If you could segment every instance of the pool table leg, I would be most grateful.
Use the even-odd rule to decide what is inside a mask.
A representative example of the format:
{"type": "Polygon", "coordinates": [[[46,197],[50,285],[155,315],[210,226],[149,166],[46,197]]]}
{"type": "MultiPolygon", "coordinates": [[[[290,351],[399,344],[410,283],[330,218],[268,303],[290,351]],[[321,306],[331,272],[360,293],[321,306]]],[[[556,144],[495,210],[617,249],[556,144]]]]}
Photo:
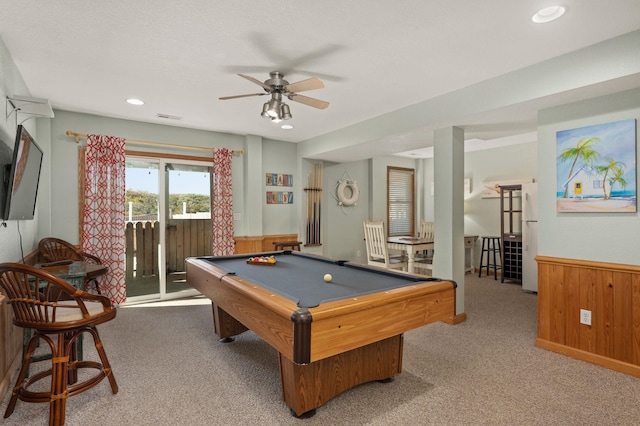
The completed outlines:
{"type": "Polygon", "coordinates": [[[214,330],[215,334],[219,337],[221,341],[225,343],[233,341],[233,337],[248,330],[249,329],[213,302],[212,303],[214,330]]]}
{"type": "Polygon", "coordinates": [[[401,372],[402,368],[403,335],[399,335],[308,364],[297,364],[281,354],[279,356],[283,399],[289,406],[296,417],[308,417],[307,413],[311,412],[337,395],[360,384],[377,380],[386,380],[401,372]]]}

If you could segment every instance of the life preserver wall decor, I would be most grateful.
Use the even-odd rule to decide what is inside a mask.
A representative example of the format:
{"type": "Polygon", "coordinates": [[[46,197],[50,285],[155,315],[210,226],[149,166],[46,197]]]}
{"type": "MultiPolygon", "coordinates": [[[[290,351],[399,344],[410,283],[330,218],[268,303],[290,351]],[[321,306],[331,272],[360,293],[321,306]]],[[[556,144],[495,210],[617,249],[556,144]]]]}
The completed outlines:
{"type": "Polygon", "coordinates": [[[349,212],[351,208],[357,205],[360,193],[359,188],[356,181],[354,180],[345,172],[342,179],[339,180],[336,185],[334,197],[345,214],[349,212]]]}
{"type": "Polygon", "coordinates": [[[359,189],[356,181],[344,180],[338,181],[336,192],[338,200],[338,204],[342,206],[348,207],[356,205],[359,197],[359,189]],[[347,188],[349,189],[351,194],[347,196],[347,188]]]}

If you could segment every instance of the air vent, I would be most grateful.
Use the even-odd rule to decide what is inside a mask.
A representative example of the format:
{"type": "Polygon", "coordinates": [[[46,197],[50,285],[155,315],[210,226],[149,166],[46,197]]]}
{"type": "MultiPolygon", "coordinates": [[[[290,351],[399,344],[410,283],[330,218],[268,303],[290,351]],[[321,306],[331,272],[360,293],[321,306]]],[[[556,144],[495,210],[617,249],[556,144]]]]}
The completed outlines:
{"type": "Polygon", "coordinates": [[[157,117],[165,119],[176,120],[180,120],[183,118],[178,116],[167,114],[159,113],[158,112],[157,117]]]}

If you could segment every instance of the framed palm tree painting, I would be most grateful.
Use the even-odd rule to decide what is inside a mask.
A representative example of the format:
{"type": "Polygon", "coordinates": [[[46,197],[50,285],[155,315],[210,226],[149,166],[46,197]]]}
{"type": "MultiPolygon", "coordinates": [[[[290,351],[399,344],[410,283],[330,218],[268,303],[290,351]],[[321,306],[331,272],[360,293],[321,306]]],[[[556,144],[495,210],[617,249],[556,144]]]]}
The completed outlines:
{"type": "Polygon", "coordinates": [[[557,200],[556,204],[558,212],[637,212],[636,167],[636,119],[618,121],[556,132],[557,146],[557,200]]]}

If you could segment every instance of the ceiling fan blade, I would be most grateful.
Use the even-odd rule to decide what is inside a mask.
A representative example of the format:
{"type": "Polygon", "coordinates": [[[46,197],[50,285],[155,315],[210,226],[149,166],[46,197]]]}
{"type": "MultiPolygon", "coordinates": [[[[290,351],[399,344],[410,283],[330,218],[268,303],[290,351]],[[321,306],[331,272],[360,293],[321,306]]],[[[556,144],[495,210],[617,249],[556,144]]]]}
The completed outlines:
{"type": "Polygon", "coordinates": [[[225,100],[239,98],[255,96],[260,96],[268,94],[266,93],[255,93],[253,94],[235,95],[231,96],[219,97],[219,100],[225,100]]]}
{"type": "Polygon", "coordinates": [[[299,92],[319,89],[324,87],[323,82],[315,77],[314,77],[286,85],[284,88],[290,92],[299,92]]]}
{"type": "Polygon", "coordinates": [[[243,74],[237,74],[240,76],[254,83],[259,85],[269,92],[270,94],[273,90],[274,89],[270,86],[250,76],[243,74]]]}
{"type": "Polygon", "coordinates": [[[288,96],[290,100],[304,104],[315,108],[322,109],[326,109],[330,104],[327,102],[316,99],[301,95],[296,94],[292,94],[288,96]]]}

